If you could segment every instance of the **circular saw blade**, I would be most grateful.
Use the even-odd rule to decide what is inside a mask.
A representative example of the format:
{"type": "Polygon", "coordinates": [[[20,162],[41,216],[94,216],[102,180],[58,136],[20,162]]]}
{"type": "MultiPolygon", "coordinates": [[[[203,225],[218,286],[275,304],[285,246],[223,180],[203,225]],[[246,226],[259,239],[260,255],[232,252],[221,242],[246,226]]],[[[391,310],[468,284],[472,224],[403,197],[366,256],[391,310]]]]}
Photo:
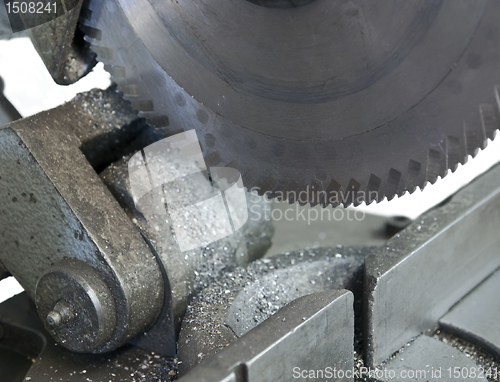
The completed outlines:
{"type": "Polygon", "coordinates": [[[317,0],[296,8],[282,9],[263,7],[245,0],[107,0],[91,1],[83,15],[86,38],[124,95],[148,122],[171,133],[196,129],[207,166],[232,166],[241,172],[245,186],[272,197],[293,202],[328,205],[369,203],[413,191],[444,176],[493,139],[499,126],[498,99],[496,84],[500,84],[500,32],[497,21],[500,14],[500,4],[494,1],[434,0],[405,1],[385,0],[380,2],[317,0]]]}

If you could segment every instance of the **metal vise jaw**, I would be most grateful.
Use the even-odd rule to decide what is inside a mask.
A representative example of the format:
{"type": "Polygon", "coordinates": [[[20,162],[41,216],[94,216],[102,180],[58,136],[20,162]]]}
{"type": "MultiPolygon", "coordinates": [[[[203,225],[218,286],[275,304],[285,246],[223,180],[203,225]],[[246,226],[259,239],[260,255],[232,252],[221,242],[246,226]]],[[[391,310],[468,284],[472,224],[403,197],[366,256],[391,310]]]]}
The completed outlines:
{"type": "Polygon", "coordinates": [[[105,161],[120,154],[116,142],[129,141],[138,134],[138,118],[113,88],[105,92],[95,91],[79,96],[71,102],[49,111],[0,127],[0,262],[21,284],[32,299],[36,301],[38,311],[46,328],[60,344],[73,351],[102,353],[117,348],[154,324],[164,304],[164,282],[159,264],[144,239],[98,176],[97,170],[106,166],[105,161]]]}

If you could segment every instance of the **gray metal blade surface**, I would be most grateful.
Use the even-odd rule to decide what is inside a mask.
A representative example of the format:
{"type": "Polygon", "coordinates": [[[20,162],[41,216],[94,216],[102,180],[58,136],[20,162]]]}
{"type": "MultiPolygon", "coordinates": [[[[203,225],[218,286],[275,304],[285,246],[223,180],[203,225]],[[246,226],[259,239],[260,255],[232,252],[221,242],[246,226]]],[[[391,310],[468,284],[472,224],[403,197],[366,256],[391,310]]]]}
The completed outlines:
{"type": "Polygon", "coordinates": [[[317,0],[292,8],[270,8],[242,0],[111,0],[103,1],[91,0],[82,15],[86,37],[124,95],[148,122],[171,133],[196,129],[207,165],[234,167],[242,173],[245,186],[276,198],[293,202],[328,205],[369,203],[413,191],[444,176],[486,146],[488,139],[493,139],[499,126],[498,93],[496,85],[500,83],[500,29],[498,25],[500,3],[494,1],[432,0],[399,1],[317,0]]]}

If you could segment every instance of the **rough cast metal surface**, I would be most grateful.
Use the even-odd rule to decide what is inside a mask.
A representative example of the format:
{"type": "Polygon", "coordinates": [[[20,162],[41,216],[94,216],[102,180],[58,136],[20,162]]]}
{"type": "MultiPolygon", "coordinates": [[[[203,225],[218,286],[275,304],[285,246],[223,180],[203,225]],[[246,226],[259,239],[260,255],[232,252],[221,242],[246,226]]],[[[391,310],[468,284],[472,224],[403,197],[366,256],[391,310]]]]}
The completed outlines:
{"type": "Polygon", "coordinates": [[[388,199],[431,183],[483,148],[499,127],[495,85],[500,83],[498,68],[500,31],[497,27],[500,4],[496,1],[383,1],[377,2],[318,0],[306,5],[289,9],[273,9],[242,1],[93,0],[88,6],[87,39],[128,100],[154,126],[165,126],[172,132],[196,129],[200,137],[207,165],[236,167],[242,173],[245,187],[256,187],[274,197],[322,205],[388,199]]]}
{"type": "Polygon", "coordinates": [[[355,309],[361,308],[362,287],[364,260],[367,255],[376,249],[373,247],[333,248],[306,249],[302,251],[290,252],[258,260],[244,268],[240,267],[229,272],[221,273],[214,283],[204,290],[190,303],[183,321],[178,343],[178,355],[182,363],[178,371],[183,374],[205,359],[222,350],[230,343],[236,340],[274,314],[281,308],[295,299],[310,294],[327,290],[346,289],[352,291],[356,299],[355,309]]]}
{"type": "MultiPolygon", "coordinates": [[[[182,252],[176,238],[172,218],[167,214],[142,214],[137,210],[131,195],[127,166],[130,155],[108,166],[100,175],[134,222],[147,237],[164,265],[168,278],[172,294],[172,300],[175,323],[178,329],[187,305],[193,296],[221,277],[224,272],[228,272],[240,265],[245,265],[254,260],[263,256],[272,243],[274,229],[273,222],[264,216],[263,209],[270,208],[269,201],[262,197],[257,197],[253,194],[247,193],[247,205],[240,208],[248,208],[249,218],[243,227],[226,237],[204,247],[182,252]]],[[[209,180],[202,176],[185,178],[177,184],[176,192],[180,195],[192,195],[209,185],[209,180]]],[[[169,176],[175,178],[176,173],[183,174],[186,168],[195,164],[172,157],[168,165],[169,176]]],[[[217,211],[203,211],[206,229],[218,229],[217,211]]],[[[189,219],[175,222],[181,226],[190,224],[189,219]]],[[[162,206],[167,212],[168,206],[162,206]]]]}
{"type": "Polygon", "coordinates": [[[473,362],[470,358],[456,349],[436,339],[425,335],[421,335],[413,341],[409,343],[390,359],[378,368],[381,370],[394,371],[395,375],[392,379],[390,374],[385,374],[383,378],[377,378],[377,381],[399,381],[406,380],[428,382],[440,382],[471,381],[486,382],[487,380],[483,372],[480,377],[479,366],[473,362]],[[457,378],[456,371],[455,366],[460,371],[457,378]],[[467,374],[463,374],[463,370],[467,370],[467,374]],[[451,367],[451,372],[447,369],[451,367]],[[465,379],[462,375],[466,375],[465,379]]]}
{"type": "MultiPolygon", "coordinates": [[[[293,381],[293,368],[303,370],[322,369],[329,367],[339,370],[353,370],[353,346],[354,324],[353,295],[350,291],[341,290],[316,293],[298,298],[232,344],[195,368],[180,380],[184,382],[193,381],[199,382],[234,381],[254,382],[259,381],[293,381]]],[[[339,378],[338,381],[352,381],[352,378],[339,378]]]]}
{"type": "MultiPolygon", "coordinates": [[[[84,41],[81,35],[82,32],[77,28],[77,24],[82,6],[84,0],[63,0],[63,7],[67,10],[64,15],[52,20],[46,22],[29,30],[29,34],[34,46],[55,82],[62,85],[72,84],[90,72],[96,63],[96,58],[94,53],[90,49],[89,44],[84,41]]],[[[44,15],[27,13],[22,15],[23,21],[29,25],[31,19],[35,18],[39,22],[44,15]]],[[[52,17],[49,13],[47,16],[52,17]]]]}
{"type": "Polygon", "coordinates": [[[439,324],[442,329],[446,331],[451,332],[474,343],[478,344],[481,348],[485,349],[497,357],[500,357],[500,328],[498,324],[498,315],[500,311],[500,302],[498,298],[500,287],[500,272],[497,271],[472,291],[461,301],[439,320],[439,324]]]}
{"type": "Polygon", "coordinates": [[[500,166],[499,164],[455,194],[447,204],[426,213],[407,228],[388,242],[366,260],[365,288],[367,308],[366,343],[366,358],[369,365],[375,366],[383,361],[412,338],[424,331],[436,328],[439,319],[459,300],[500,266],[498,227],[500,223],[500,166]]]}
{"type": "Polygon", "coordinates": [[[127,126],[133,124],[135,116],[114,90],[95,91],[55,109],[15,122],[0,129],[0,208],[2,212],[0,216],[0,260],[23,286],[31,298],[35,299],[35,285],[40,275],[55,263],[66,258],[76,258],[86,262],[99,271],[111,290],[117,307],[117,327],[111,340],[95,351],[109,351],[126,342],[152,325],[160,312],[163,302],[163,282],[158,263],[144,240],[79,149],[90,139],[100,139],[103,144],[112,144],[118,133],[127,136],[130,132],[127,126]],[[102,106],[94,108],[84,102],[93,100],[102,106]]]}
{"type": "MultiPolygon", "coordinates": [[[[113,381],[134,382],[175,381],[177,362],[174,358],[164,357],[152,352],[128,345],[105,355],[74,353],[56,344],[50,335],[45,330],[38,316],[35,305],[26,294],[22,293],[0,304],[0,324],[3,328],[4,335],[0,340],[2,350],[16,353],[27,362],[20,365],[11,363],[4,369],[0,366],[2,382],[19,381],[54,382],[58,381],[81,382],[96,382],[113,381]],[[14,375],[16,379],[8,378],[14,375]]],[[[3,359],[6,353],[2,353],[3,359]]]]}

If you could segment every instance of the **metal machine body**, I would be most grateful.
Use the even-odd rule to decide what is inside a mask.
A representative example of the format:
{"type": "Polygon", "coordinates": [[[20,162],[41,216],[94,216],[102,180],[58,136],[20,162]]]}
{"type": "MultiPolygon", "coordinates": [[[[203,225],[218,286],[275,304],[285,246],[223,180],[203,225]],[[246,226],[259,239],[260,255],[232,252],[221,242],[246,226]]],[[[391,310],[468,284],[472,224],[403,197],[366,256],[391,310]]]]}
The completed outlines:
{"type": "MultiPolygon", "coordinates": [[[[14,275],[26,292],[0,304],[0,366],[11,381],[175,380],[191,381],[288,381],[301,378],[352,381],[397,381],[386,372],[426,371],[425,380],[457,380],[451,374],[436,378],[435,369],[499,369],[500,332],[495,322],[500,306],[492,291],[500,288],[497,226],[500,218],[500,178],[498,165],[413,222],[393,220],[375,245],[307,249],[268,256],[275,225],[259,213],[270,207],[270,198],[326,207],[382,201],[434,182],[485,147],[499,126],[500,3],[492,1],[384,1],[376,4],[360,1],[300,0],[246,1],[82,0],[65,2],[66,14],[29,30],[32,40],[56,83],[71,84],[90,71],[96,59],[104,63],[117,87],[80,94],[71,102],[23,119],[0,94],[0,279],[14,275]],[[237,168],[247,189],[248,210],[259,215],[233,234],[203,247],[182,252],[169,216],[141,209],[134,201],[128,163],[135,153],[178,132],[195,129],[207,167],[237,168]],[[333,369],[344,372],[326,378],[333,369]]],[[[183,180],[176,185],[179,195],[191,195],[216,181],[210,173],[183,180]]],[[[174,177],[185,164],[174,156],[165,168],[174,177]]],[[[204,215],[206,229],[217,230],[218,214],[204,215]]],[[[466,380],[500,380],[497,372],[471,376],[466,380]]]]}

